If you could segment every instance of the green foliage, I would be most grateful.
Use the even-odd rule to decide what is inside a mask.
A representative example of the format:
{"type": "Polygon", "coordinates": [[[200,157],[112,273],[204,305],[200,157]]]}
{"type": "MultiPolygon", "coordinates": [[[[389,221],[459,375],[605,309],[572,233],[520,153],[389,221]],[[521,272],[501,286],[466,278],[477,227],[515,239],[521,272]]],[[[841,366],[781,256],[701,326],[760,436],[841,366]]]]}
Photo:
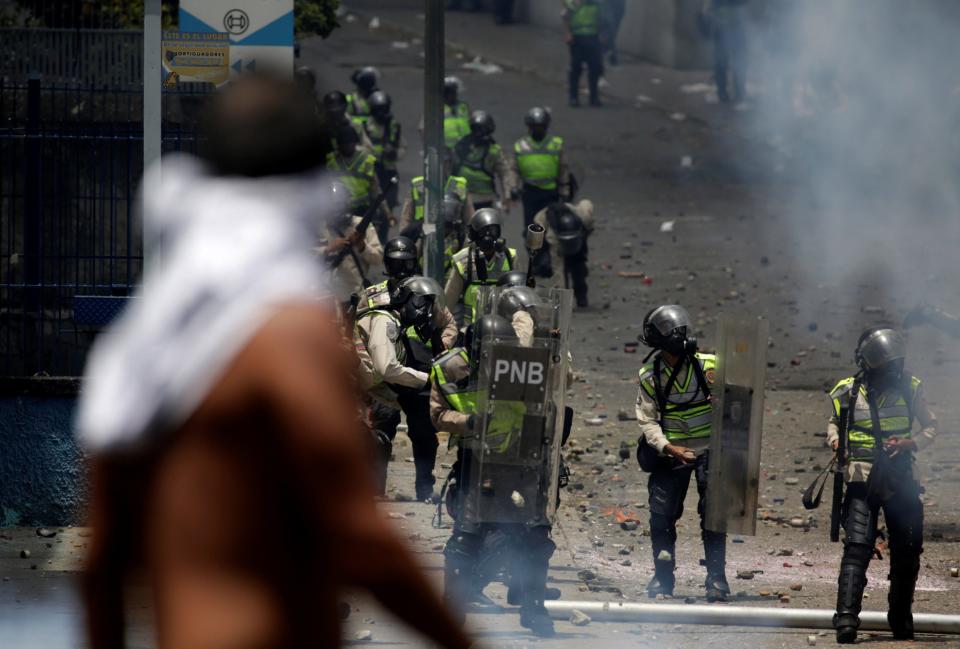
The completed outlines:
{"type": "Polygon", "coordinates": [[[325,38],[339,25],[336,15],[341,0],[295,0],[295,33],[300,34],[317,34],[325,38]]]}

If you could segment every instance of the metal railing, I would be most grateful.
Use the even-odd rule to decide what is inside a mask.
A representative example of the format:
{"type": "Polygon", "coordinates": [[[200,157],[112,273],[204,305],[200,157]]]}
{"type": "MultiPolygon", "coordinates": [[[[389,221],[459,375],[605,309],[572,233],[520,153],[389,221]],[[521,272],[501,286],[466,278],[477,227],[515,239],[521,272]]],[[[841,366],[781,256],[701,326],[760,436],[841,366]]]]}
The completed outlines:
{"type": "Polygon", "coordinates": [[[138,30],[70,29],[40,28],[0,28],[0,72],[13,81],[25,81],[29,76],[38,74],[53,82],[93,83],[115,87],[125,87],[141,83],[143,67],[143,32],[138,30]]]}

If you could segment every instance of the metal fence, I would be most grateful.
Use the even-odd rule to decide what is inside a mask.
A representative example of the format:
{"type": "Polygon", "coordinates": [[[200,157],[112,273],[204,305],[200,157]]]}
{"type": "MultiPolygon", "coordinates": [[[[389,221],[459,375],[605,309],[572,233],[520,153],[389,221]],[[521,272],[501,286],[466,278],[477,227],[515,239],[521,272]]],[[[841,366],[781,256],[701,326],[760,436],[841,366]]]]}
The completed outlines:
{"type": "MultiPolygon", "coordinates": [[[[82,373],[85,355],[101,324],[79,314],[89,312],[90,296],[119,297],[130,295],[142,271],[142,234],[137,211],[137,187],[143,171],[142,128],[142,87],[51,82],[36,75],[25,82],[10,82],[0,77],[0,375],[13,376],[40,374],[75,376],[82,373]]],[[[163,151],[195,151],[197,144],[195,116],[207,92],[203,88],[164,94],[163,151]]]]}
{"type": "Polygon", "coordinates": [[[25,80],[30,74],[41,74],[47,82],[93,83],[115,87],[126,87],[141,83],[143,66],[143,35],[141,30],[64,29],[46,28],[0,28],[0,69],[6,77],[17,80],[25,80]]]}

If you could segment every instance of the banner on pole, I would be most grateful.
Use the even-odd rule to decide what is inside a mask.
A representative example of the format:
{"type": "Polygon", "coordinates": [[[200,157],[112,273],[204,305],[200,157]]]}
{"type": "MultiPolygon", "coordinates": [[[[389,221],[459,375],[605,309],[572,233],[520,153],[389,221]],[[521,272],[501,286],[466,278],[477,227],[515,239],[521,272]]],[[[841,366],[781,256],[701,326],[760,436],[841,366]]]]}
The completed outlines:
{"type": "Polygon", "coordinates": [[[163,72],[163,87],[174,88],[181,82],[198,82],[211,83],[218,86],[228,81],[230,70],[229,66],[230,56],[229,35],[224,33],[174,32],[163,32],[161,44],[161,57],[163,72]]]}

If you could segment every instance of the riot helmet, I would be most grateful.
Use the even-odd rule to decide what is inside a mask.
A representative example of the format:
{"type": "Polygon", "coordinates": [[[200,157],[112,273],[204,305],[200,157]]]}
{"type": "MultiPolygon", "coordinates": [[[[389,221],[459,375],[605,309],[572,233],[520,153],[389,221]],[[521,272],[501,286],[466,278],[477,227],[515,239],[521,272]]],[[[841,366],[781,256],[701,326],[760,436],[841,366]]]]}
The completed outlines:
{"type": "Polygon", "coordinates": [[[374,67],[370,66],[366,66],[355,71],[351,76],[351,80],[355,85],[364,95],[368,95],[376,90],[379,79],[379,71],[374,67]]]}
{"type": "Polygon", "coordinates": [[[554,230],[558,243],[558,249],[562,256],[569,257],[579,254],[583,248],[585,237],[583,222],[577,214],[564,203],[561,202],[549,205],[547,215],[548,222],[554,230]]]}
{"type": "Polygon", "coordinates": [[[401,323],[405,327],[413,327],[420,330],[425,327],[431,322],[434,305],[438,302],[442,304],[443,291],[438,283],[432,278],[415,275],[402,280],[391,294],[391,306],[397,310],[401,323]]]}
{"type": "Polygon", "coordinates": [[[664,305],[652,309],[645,317],[643,321],[643,332],[640,337],[640,341],[654,349],[665,351],[676,356],[682,356],[697,352],[697,342],[695,338],[689,338],[687,334],[690,327],[690,317],[686,310],[678,305],[664,305]]]}
{"type": "Polygon", "coordinates": [[[390,97],[387,93],[378,90],[368,97],[368,104],[370,108],[371,115],[380,119],[384,119],[390,115],[392,105],[392,101],[390,97]]]}
{"type": "Polygon", "coordinates": [[[337,89],[324,95],[322,102],[323,107],[327,114],[334,118],[341,119],[344,117],[347,109],[347,100],[345,94],[337,89]]]}
{"type": "Polygon", "coordinates": [[[354,154],[360,142],[359,135],[351,124],[344,124],[337,128],[335,132],[335,139],[338,152],[342,155],[348,157],[354,154]]]}
{"type": "Polygon", "coordinates": [[[416,246],[413,240],[405,236],[397,236],[386,243],[383,261],[386,276],[396,280],[402,280],[414,275],[419,271],[416,246]]]}
{"type": "Polygon", "coordinates": [[[551,122],[551,115],[548,109],[540,107],[534,107],[529,110],[525,117],[524,122],[533,138],[538,141],[545,137],[551,122]]]}
{"type": "Polygon", "coordinates": [[[479,361],[479,355],[474,347],[479,346],[480,342],[486,338],[492,338],[507,342],[519,342],[516,333],[508,320],[500,315],[486,314],[467,327],[464,338],[464,347],[470,351],[471,360],[479,361]]]}
{"type": "Polygon", "coordinates": [[[534,290],[525,285],[507,288],[501,292],[497,304],[498,313],[509,321],[512,321],[514,314],[520,311],[524,311],[533,316],[533,311],[540,303],[540,298],[534,290]]]}
{"type": "Polygon", "coordinates": [[[444,78],[443,93],[443,98],[446,103],[452,104],[458,101],[459,94],[462,90],[462,83],[459,78],[452,76],[448,76],[444,78]]]}
{"type": "Polygon", "coordinates": [[[525,272],[517,270],[513,270],[503,274],[499,278],[497,282],[497,286],[502,287],[527,287],[527,277],[525,272]]]}
{"type": "Polygon", "coordinates": [[[476,211],[470,219],[468,225],[468,236],[470,241],[474,243],[485,253],[492,253],[501,243],[502,220],[499,211],[494,208],[483,208],[476,211]]]}
{"type": "Polygon", "coordinates": [[[446,227],[455,227],[461,230],[463,225],[461,216],[463,207],[463,201],[460,196],[455,192],[449,191],[444,194],[443,201],[443,216],[446,227]]]}
{"type": "Polygon", "coordinates": [[[855,359],[857,364],[867,377],[869,383],[875,384],[894,383],[901,378],[906,354],[905,341],[901,333],[891,328],[885,327],[874,327],[868,329],[859,337],[855,353],[855,359]]]}
{"type": "Polygon", "coordinates": [[[316,76],[313,70],[308,66],[300,66],[296,68],[294,77],[296,82],[302,89],[310,94],[315,93],[316,80],[316,76]]]}
{"type": "Polygon", "coordinates": [[[491,138],[495,130],[495,123],[493,117],[485,111],[481,110],[477,110],[470,115],[469,124],[471,134],[480,138],[491,138]]]}

